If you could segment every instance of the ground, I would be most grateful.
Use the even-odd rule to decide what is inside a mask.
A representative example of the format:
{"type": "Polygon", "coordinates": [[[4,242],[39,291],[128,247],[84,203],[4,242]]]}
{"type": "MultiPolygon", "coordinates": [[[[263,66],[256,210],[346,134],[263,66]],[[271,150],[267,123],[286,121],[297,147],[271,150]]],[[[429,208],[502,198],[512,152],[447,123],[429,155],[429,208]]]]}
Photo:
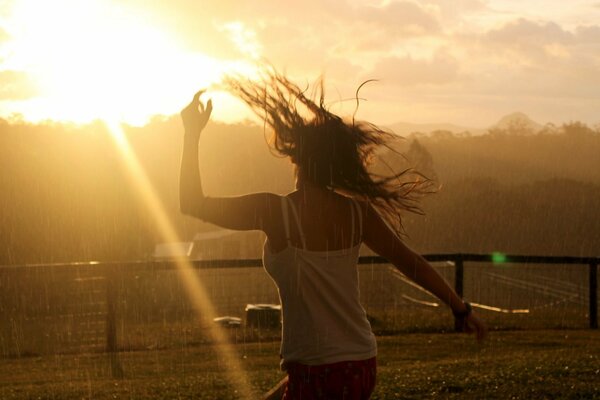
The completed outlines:
{"type": "MultiPolygon", "coordinates": [[[[419,333],[378,337],[378,384],[372,399],[420,399],[424,398],[499,399],[600,399],[600,330],[529,330],[525,331],[493,331],[484,343],[479,344],[470,336],[452,333],[419,333]]],[[[7,399],[193,399],[239,399],[239,392],[228,382],[224,364],[218,360],[219,345],[194,344],[177,349],[122,352],[119,354],[124,372],[124,379],[112,379],[106,354],[98,353],[24,357],[0,360],[0,399],[7,399]]],[[[278,370],[278,341],[273,341],[235,344],[241,363],[247,372],[255,393],[264,393],[284,375],[278,370]]]]}

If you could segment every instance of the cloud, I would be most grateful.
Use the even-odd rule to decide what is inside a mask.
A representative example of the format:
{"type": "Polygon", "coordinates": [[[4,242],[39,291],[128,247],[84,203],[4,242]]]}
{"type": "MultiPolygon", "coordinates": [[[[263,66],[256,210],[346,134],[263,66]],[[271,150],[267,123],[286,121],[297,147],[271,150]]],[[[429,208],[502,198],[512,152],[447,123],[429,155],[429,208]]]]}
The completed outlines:
{"type": "Polygon", "coordinates": [[[598,70],[600,27],[596,25],[581,26],[567,29],[562,21],[556,20],[517,18],[494,28],[492,23],[520,13],[513,9],[502,12],[491,7],[492,2],[484,0],[392,0],[385,2],[314,0],[290,3],[273,0],[242,2],[231,0],[216,2],[199,2],[195,0],[180,1],[165,8],[165,13],[173,13],[172,22],[188,41],[202,51],[210,50],[210,54],[233,59],[242,56],[229,36],[218,30],[226,24],[239,21],[249,33],[253,34],[262,56],[292,76],[310,80],[324,72],[327,81],[341,90],[343,96],[350,94],[363,79],[380,78],[381,83],[371,90],[389,99],[398,99],[398,88],[407,99],[420,101],[422,110],[430,109],[432,114],[439,113],[470,115],[473,107],[480,107],[487,101],[493,109],[506,103],[511,111],[526,99],[559,96],[583,99],[599,87],[591,71],[598,70]]]}
{"type": "MultiPolygon", "coordinates": [[[[573,13],[562,18],[551,5],[546,13],[525,2],[485,0],[305,0],[301,2],[287,2],[279,0],[242,1],[236,0],[205,1],[191,0],[118,0],[118,4],[143,11],[142,15],[158,29],[169,33],[185,50],[226,61],[248,61],[258,54],[300,83],[311,82],[323,72],[327,83],[340,90],[342,97],[351,96],[359,83],[368,78],[378,78],[382,81],[368,90],[382,94],[388,101],[419,101],[424,116],[429,111],[434,119],[439,115],[472,115],[473,107],[488,107],[489,115],[505,103],[510,110],[518,108],[524,98],[569,98],[581,105],[597,104],[600,91],[600,80],[595,76],[600,68],[600,24],[577,25],[575,15],[592,16],[600,6],[597,1],[573,4],[573,13]],[[535,18],[510,18],[536,14],[535,18]]],[[[6,71],[0,75],[0,97],[15,96],[28,81],[22,73],[6,71]]],[[[0,43],[8,36],[0,29],[0,43]]],[[[386,103],[387,110],[395,110],[395,104],[386,103]]]]}
{"type": "MultiPolygon", "coordinates": [[[[242,23],[247,31],[255,34],[262,47],[262,55],[269,59],[283,59],[285,54],[291,60],[296,60],[298,53],[313,54],[317,57],[341,51],[386,51],[395,43],[405,38],[440,33],[440,27],[435,10],[411,1],[392,1],[383,6],[376,7],[352,0],[305,0],[301,2],[283,2],[279,0],[246,1],[230,0],[202,2],[194,0],[175,0],[171,2],[158,2],[153,5],[158,20],[162,21],[185,42],[187,48],[221,58],[240,58],[239,50],[222,28],[230,23],[242,23]]],[[[149,8],[148,3],[141,0],[123,0],[144,9],[149,8]]],[[[319,57],[308,60],[319,64],[319,57]]]]}
{"type": "Polygon", "coordinates": [[[596,25],[589,26],[578,26],[575,31],[576,35],[576,39],[577,43],[584,44],[600,44],[600,26],[596,25]]]}
{"type": "Polygon", "coordinates": [[[587,67],[594,59],[600,48],[600,26],[596,25],[586,26],[578,26],[571,30],[565,28],[556,22],[548,21],[533,21],[521,18],[510,22],[497,29],[493,29],[478,36],[470,43],[466,41],[462,42],[469,53],[469,59],[475,63],[481,60],[483,64],[494,64],[510,70],[525,68],[538,70],[542,74],[555,73],[559,70],[569,69],[574,72],[587,67]],[[586,59],[583,65],[579,63],[582,59],[586,59]]]}
{"type": "Polygon", "coordinates": [[[437,52],[432,59],[415,59],[409,56],[401,57],[387,57],[378,62],[375,66],[369,73],[369,77],[381,80],[386,83],[403,86],[432,85],[443,85],[454,81],[457,79],[459,68],[459,63],[454,57],[442,52],[437,52]]]}
{"type": "Polygon", "coordinates": [[[587,63],[599,60],[596,55],[600,49],[600,25],[591,25],[577,26],[571,30],[567,30],[557,23],[553,22],[539,22],[523,19],[519,19],[508,23],[499,29],[491,30],[479,38],[479,48],[481,56],[490,55],[500,56],[505,60],[499,64],[510,65],[521,65],[525,64],[531,67],[536,67],[550,71],[560,67],[568,66],[573,72],[582,67],[586,67],[587,63]],[[584,65],[579,64],[583,59],[587,60],[584,65]]]}
{"type": "MultiPolygon", "coordinates": [[[[435,16],[429,11],[420,5],[416,3],[405,1],[390,2],[383,6],[368,6],[362,7],[356,10],[356,22],[366,21],[375,29],[382,29],[392,35],[411,36],[434,34],[440,32],[440,26],[435,16]]],[[[393,37],[388,38],[393,40],[393,37]]]]}
{"type": "Polygon", "coordinates": [[[481,0],[423,0],[419,2],[424,5],[423,6],[436,11],[439,16],[440,24],[446,27],[450,25],[464,21],[466,16],[484,12],[489,10],[487,3],[481,0]]]}
{"type": "Polygon", "coordinates": [[[536,22],[522,18],[512,21],[500,28],[489,31],[486,36],[489,41],[512,46],[525,44],[530,45],[539,45],[555,43],[568,44],[573,42],[573,34],[565,30],[555,22],[536,22]]]}
{"type": "Polygon", "coordinates": [[[279,2],[269,12],[264,14],[253,9],[261,17],[252,22],[246,17],[247,23],[255,29],[257,39],[261,44],[263,56],[277,66],[293,67],[297,71],[315,72],[326,68],[336,59],[346,58],[357,72],[372,65],[375,59],[389,56],[389,52],[412,38],[437,35],[441,32],[437,18],[433,12],[413,2],[403,1],[396,1],[377,7],[362,3],[353,5],[348,3],[328,1],[324,2],[309,1],[309,4],[302,3],[302,7],[291,9],[281,6],[279,2]]]}
{"type": "Polygon", "coordinates": [[[505,102],[518,101],[525,98],[550,99],[579,99],[584,102],[588,99],[598,99],[597,93],[600,93],[600,82],[597,78],[597,72],[600,68],[600,26],[580,26],[570,29],[551,21],[533,21],[521,18],[509,22],[499,28],[457,40],[463,54],[459,59],[461,67],[461,83],[460,92],[483,96],[492,96],[505,102]]]}
{"type": "Polygon", "coordinates": [[[0,72],[0,100],[21,100],[31,98],[37,94],[35,87],[28,74],[21,71],[5,70],[0,72]]]}

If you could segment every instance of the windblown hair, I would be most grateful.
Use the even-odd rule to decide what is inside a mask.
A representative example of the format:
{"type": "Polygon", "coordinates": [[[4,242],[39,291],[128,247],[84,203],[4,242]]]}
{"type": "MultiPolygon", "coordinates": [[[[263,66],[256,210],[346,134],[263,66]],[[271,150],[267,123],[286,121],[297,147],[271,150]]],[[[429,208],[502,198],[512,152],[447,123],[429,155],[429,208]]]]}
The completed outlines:
{"type": "MultiPolygon", "coordinates": [[[[390,148],[388,143],[397,136],[368,122],[350,120],[346,121],[329,111],[324,103],[325,96],[322,78],[315,87],[312,96],[307,97],[307,90],[303,90],[284,76],[270,69],[261,81],[252,81],[239,78],[228,78],[229,89],[251,107],[274,132],[271,143],[277,153],[283,156],[288,156],[305,177],[316,185],[348,193],[369,201],[386,221],[399,234],[403,233],[401,212],[406,211],[423,214],[418,201],[424,194],[432,192],[432,182],[421,174],[411,169],[387,175],[376,174],[367,170],[375,152],[383,146],[390,148]]],[[[358,107],[358,89],[356,99],[358,107]]]]}

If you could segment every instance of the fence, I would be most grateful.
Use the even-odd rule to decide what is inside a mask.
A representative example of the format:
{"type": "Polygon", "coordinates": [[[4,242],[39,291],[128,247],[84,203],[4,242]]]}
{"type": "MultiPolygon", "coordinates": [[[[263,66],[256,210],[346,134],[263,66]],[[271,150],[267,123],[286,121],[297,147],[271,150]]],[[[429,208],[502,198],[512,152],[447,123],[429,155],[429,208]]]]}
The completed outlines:
{"type": "MultiPolygon", "coordinates": [[[[117,376],[122,372],[115,356],[119,350],[164,348],[193,345],[208,340],[198,319],[198,311],[186,299],[185,289],[174,262],[138,261],[122,263],[78,263],[12,266],[0,267],[0,356],[8,357],[71,352],[108,352],[113,358],[113,375],[117,376]]],[[[598,328],[598,301],[597,274],[599,258],[532,256],[493,254],[431,254],[425,256],[455,288],[458,293],[471,301],[485,316],[492,328],[501,329],[537,327],[598,328]]],[[[375,331],[382,334],[414,330],[452,330],[452,315],[432,297],[410,282],[380,257],[360,256],[361,295],[375,331]]],[[[240,314],[247,303],[277,303],[278,297],[274,286],[265,273],[256,269],[262,261],[256,259],[191,261],[219,315],[240,314]]],[[[230,339],[239,342],[277,337],[278,329],[258,332],[243,325],[230,331],[230,339]]]]}

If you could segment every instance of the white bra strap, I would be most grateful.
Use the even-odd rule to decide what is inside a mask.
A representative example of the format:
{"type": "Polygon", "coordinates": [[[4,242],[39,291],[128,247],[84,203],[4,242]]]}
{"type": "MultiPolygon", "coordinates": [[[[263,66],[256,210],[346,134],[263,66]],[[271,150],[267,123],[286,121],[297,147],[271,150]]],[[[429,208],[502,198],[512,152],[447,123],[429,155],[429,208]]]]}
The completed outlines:
{"type": "MultiPolygon", "coordinates": [[[[359,235],[362,239],[362,211],[360,205],[356,199],[352,198],[352,202],[354,205],[356,209],[357,215],[358,213],[359,229],[359,235]]],[[[354,217],[353,220],[354,222],[354,217]]]]}
{"type": "Polygon", "coordinates": [[[300,236],[302,243],[303,248],[306,249],[306,242],[303,230],[301,225],[300,222],[299,216],[295,206],[292,200],[286,197],[288,200],[296,221],[296,223],[300,236]]]}
{"type": "Polygon", "coordinates": [[[350,243],[353,244],[355,239],[355,218],[356,220],[355,213],[355,208],[352,200],[350,209],[351,219],[351,228],[350,243]]]}
{"type": "Polygon", "coordinates": [[[285,231],[286,239],[289,246],[290,243],[290,233],[289,224],[288,207],[287,203],[286,198],[287,197],[283,196],[281,198],[281,203],[282,213],[285,231]]]}

